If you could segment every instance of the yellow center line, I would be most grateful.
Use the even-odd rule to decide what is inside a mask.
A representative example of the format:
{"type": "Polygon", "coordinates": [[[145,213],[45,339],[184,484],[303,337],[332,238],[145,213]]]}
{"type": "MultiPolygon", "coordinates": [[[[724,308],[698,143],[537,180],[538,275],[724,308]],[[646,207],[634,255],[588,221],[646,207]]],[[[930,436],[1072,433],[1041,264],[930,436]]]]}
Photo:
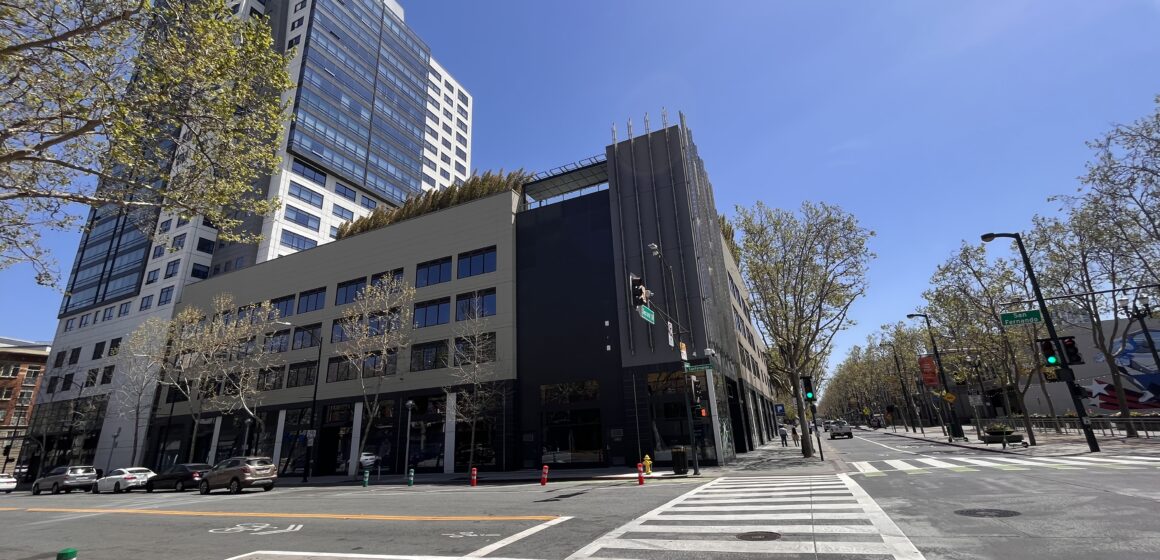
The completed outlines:
{"type": "Polygon", "coordinates": [[[383,521],[548,521],[556,519],[555,515],[543,516],[415,516],[393,515],[359,514],[288,513],[254,512],[220,512],[167,510],[77,508],[26,508],[26,512],[71,513],[115,514],[129,514],[171,516],[214,517],[252,517],[298,519],[329,519],[383,521]]]}
{"type": "Polygon", "coordinates": [[[8,507],[0,507],[0,511],[20,511],[24,508],[8,507]]]}

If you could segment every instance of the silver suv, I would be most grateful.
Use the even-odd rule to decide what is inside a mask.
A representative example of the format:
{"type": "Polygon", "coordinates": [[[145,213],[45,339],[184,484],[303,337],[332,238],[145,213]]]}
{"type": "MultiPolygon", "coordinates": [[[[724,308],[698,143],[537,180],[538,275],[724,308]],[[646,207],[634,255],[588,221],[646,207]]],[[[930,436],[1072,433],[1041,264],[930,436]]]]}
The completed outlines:
{"type": "Polygon", "coordinates": [[[62,491],[68,493],[75,489],[79,489],[86,492],[91,490],[97,479],[96,469],[92,466],[62,466],[54,469],[33,483],[32,490],[33,495],[39,495],[42,490],[48,489],[53,494],[58,494],[62,491]]]}

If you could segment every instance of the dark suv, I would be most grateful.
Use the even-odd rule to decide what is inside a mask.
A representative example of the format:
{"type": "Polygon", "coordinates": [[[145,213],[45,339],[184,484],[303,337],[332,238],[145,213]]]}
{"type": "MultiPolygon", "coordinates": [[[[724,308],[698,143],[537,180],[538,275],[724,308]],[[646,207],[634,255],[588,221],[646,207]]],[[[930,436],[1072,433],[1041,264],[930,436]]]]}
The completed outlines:
{"type": "Polygon", "coordinates": [[[33,495],[38,495],[47,488],[53,494],[57,494],[63,491],[68,493],[75,489],[79,489],[88,492],[97,481],[97,470],[91,466],[62,466],[54,469],[34,482],[32,489],[33,495]]]}
{"type": "Polygon", "coordinates": [[[265,491],[272,490],[277,479],[277,470],[269,457],[234,457],[220,462],[202,476],[199,488],[201,494],[209,494],[213,489],[227,488],[231,494],[238,494],[245,488],[260,487],[265,491]]]}

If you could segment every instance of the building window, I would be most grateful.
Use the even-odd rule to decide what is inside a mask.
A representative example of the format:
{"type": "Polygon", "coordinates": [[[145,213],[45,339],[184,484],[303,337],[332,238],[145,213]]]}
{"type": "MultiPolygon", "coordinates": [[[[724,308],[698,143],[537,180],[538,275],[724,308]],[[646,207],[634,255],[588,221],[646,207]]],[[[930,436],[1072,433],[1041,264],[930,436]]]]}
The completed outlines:
{"type": "Polygon", "coordinates": [[[171,245],[172,249],[176,250],[183,249],[186,237],[186,234],[182,234],[173,238],[171,245]]]}
{"type": "Polygon", "coordinates": [[[11,398],[13,393],[13,388],[9,387],[0,388],[0,400],[7,400],[11,398]]]}
{"type": "Polygon", "coordinates": [[[119,306],[118,313],[119,317],[128,315],[131,310],[131,302],[124,302],[119,306]]]}
{"type": "Polygon", "coordinates": [[[79,326],[81,329],[85,327],[90,323],[91,317],[87,313],[81,316],[79,326]]]}
{"type": "Polygon", "coordinates": [[[283,230],[281,236],[281,245],[298,250],[305,250],[313,248],[317,246],[317,242],[304,236],[292,232],[287,230],[283,230]]]}
{"type": "Polygon", "coordinates": [[[287,329],[275,332],[266,338],[264,348],[266,352],[277,353],[284,352],[289,349],[290,334],[291,330],[287,329]]]}
{"type": "Polygon", "coordinates": [[[413,345],[411,349],[410,371],[423,371],[448,367],[448,352],[447,341],[441,340],[437,341],[413,345]]]}
{"type": "Polygon", "coordinates": [[[337,238],[339,234],[339,228],[336,226],[331,226],[330,228],[329,235],[331,239],[337,239],[337,238]]]}
{"type": "Polygon", "coordinates": [[[173,285],[168,287],[164,288],[160,291],[158,299],[158,306],[169,304],[172,300],[172,296],[174,291],[173,285]]]}
{"type": "Polygon", "coordinates": [[[111,383],[115,367],[114,365],[109,365],[104,368],[102,372],[101,377],[100,384],[105,385],[111,383]]]}
{"type": "Polygon", "coordinates": [[[69,373],[63,377],[61,388],[62,391],[67,391],[71,389],[73,385],[74,373],[69,373]]]}
{"type": "MultiPolygon", "coordinates": [[[[25,376],[23,380],[23,385],[28,386],[35,385],[42,371],[42,366],[38,365],[27,365],[25,376]]],[[[112,350],[110,350],[110,355],[112,355],[112,350]]]]}
{"type": "Polygon", "coordinates": [[[102,321],[106,321],[110,320],[114,318],[114,307],[107,307],[102,313],[102,321]]]}
{"type": "Polygon", "coordinates": [[[292,49],[301,42],[301,36],[295,36],[289,40],[287,44],[286,49],[288,51],[292,49]]]}
{"type": "Polygon", "coordinates": [[[345,357],[336,357],[328,359],[328,367],[326,380],[328,383],[333,382],[352,380],[358,378],[358,372],[355,366],[345,357]]]}
{"type": "Polygon", "coordinates": [[[60,377],[53,377],[49,379],[49,383],[46,391],[48,394],[52,394],[56,392],[58,384],[60,377]]]}
{"type": "Polygon", "coordinates": [[[290,28],[291,30],[295,30],[302,26],[304,21],[304,17],[300,17],[295,20],[292,23],[290,28]]]}
{"type": "Polygon", "coordinates": [[[355,190],[342,184],[336,183],[335,186],[335,191],[338,195],[351,201],[355,201],[357,197],[357,194],[355,190]]]}
{"type": "Polygon", "coordinates": [[[455,170],[461,175],[466,175],[466,169],[465,165],[460,162],[456,161],[454,165],[455,170]]]}
{"type": "Polygon", "coordinates": [[[314,215],[301,210],[292,206],[287,205],[285,212],[286,219],[291,222],[314,231],[318,231],[320,227],[320,218],[314,215]]]}
{"type": "Polygon", "coordinates": [[[456,119],[456,126],[462,131],[466,133],[468,130],[467,124],[461,119],[456,119]]]}
{"type": "Polygon", "coordinates": [[[159,258],[163,256],[165,252],[165,248],[162,244],[154,247],[152,255],[153,259],[159,258]]]}
{"type": "Polygon", "coordinates": [[[355,301],[366,286],[366,277],[340,283],[337,287],[336,294],[335,305],[343,305],[355,301]]]}
{"type": "Polygon", "coordinates": [[[69,351],[68,364],[73,365],[78,364],[81,350],[80,346],[79,348],[74,348],[69,351]]]}
{"type": "Polygon", "coordinates": [[[66,320],[64,330],[66,332],[74,330],[76,319],[74,318],[70,318],[66,320]]]}
{"type": "Polygon", "coordinates": [[[386,282],[390,282],[396,286],[401,286],[404,280],[404,268],[399,268],[388,272],[377,273],[371,276],[371,283],[378,286],[383,286],[386,282]]]}
{"type": "Polygon", "coordinates": [[[183,216],[178,216],[177,220],[176,227],[181,227],[189,223],[190,219],[183,216]]]}
{"type": "Polygon", "coordinates": [[[318,310],[324,308],[325,303],[326,287],[300,293],[298,299],[297,313],[300,314],[318,310]]]}
{"type": "Polygon", "coordinates": [[[440,169],[439,173],[442,178],[446,180],[450,180],[451,176],[449,171],[445,169],[440,169]]]}
{"type": "Polygon", "coordinates": [[[442,162],[449,165],[451,162],[451,158],[448,154],[444,153],[445,154],[441,154],[440,158],[442,162]]]}
{"type": "Polygon", "coordinates": [[[292,170],[296,173],[304,177],[321,185],[325,184],[327,177],[326,173],[310,165],[299,160],[295,159],[292,164],[292,170]]]}
{"type": "Polygon", "coordinates": [[[291,295],[271,300],[271,307],[276,310],[277,310],[279,319],[291,316],[294,314],[294,309],[295,295],[291,295]]]}
{"type": "Polygon", "coordinates": [[[492,316],[496,314],[496,292],[495,288],[492,288],[483,290],[456,295],[456,321],[462,321],[480,317],[492,316]]]}
{"type": "Polygon", "coordinates": [[[139,307],[139,311],[143,311],[152,308],[153,298],[152,294],[141,298],[139,307]]]}
{"type": "Polygon", "coordinates": [[[323,195],[298,183],[291,181],[289,189],[289,195],[295,198],[318,208],[323,208],[323,195]]]}
{"type": "Polygon", "coordinates": [[[108,355],[111,356],[115,356],[119,352],[119,348],[123,339],[119,337],[111,340],[109,344],[108,355]]]}
{"type": "Polygon", "coordinates": [[[349,340],[349,333],[353,331],[353,329],[347,329],[346,326],[349,323],[344,319],[337,319],[332,322],[331,342],[334,343],[343,342],[349,340]]]}
{"type": "Polygon", "coordinates": [[[466,109],[461,106],[460,106],[456,108],[458,114],[464,119],[468,119],[469,115],[466,109]]]}
{"type": "Polygon", "coordinates": [[[312,385],[315,383],[315,378],[318,367],[318,361],[309,361],[290,364],[288,368],[286,383],[287,388],[312,385]]]}
{"type": "Polygon", "coordinates": [[[459,365],[466,365],[492,362],[496,361],[496,336],[493,331],[476,336],[460,337],[455,338],[455,347],[454,364],[459,365]]]}
{"type": "Polygon", "coordinates": [[[104,356],[105,342],[103,341],[95,343],[91,359],[94,360],[100,359],[104,356]]]}
{"type": "Polygon", "coordinates": [[[372,210],[377,207],[377,202],[374,200],[365,196],[362,196],[360,204],[364,207],[372,210]]]}
{"type": "Polygon", "coordinates": [[[440,299],[427,301],[414,304],[414,308],[413,323],[415,328],[420,328],[449,323],[450,317],[450,298],[442,298],[440,299]]]}
{"type": "Polygon", "coordinates": [[[259,372],[256,383],[258,390],[266,391],[267,390],[276,390],[282,388],[282,379],[283,369],[279,367],[275,369],[266,369],[259,372]]]}
{"type": "Polygon", "coordinates": [[[234,260],[234,266],[235,270],[239,270],[244,267],[244,257],[240,256],[234,260]]]}
{"type": "Polygon", "coordinates": [[[467,160],[467,155],[464,149],[457,146],[455,150],[456,157],[462,160],[467,160]]]}
{"type": "Polygon", "coordinates": [[[214,251],[215,245],[215,241],[208,239],[199,237],[196,249],[197,251],[212,255],[214,251]]]}
{"type": "MultiPolygon", "coordinates": [[[[466,148],[467,142],[467,138],[462,134],[456,132],[455,137],[457,142],[466,148]]],[[[463,158],[466,159],[466,154],[463,158]]]]}
{"type": "Polygon", "coordinates": [[[458,94],[458,98],[460,102],[464,104],[469,106],[469,99],[461,90],[458,94]]]}
{"type": "Polygon", "coordinates": [[[450,281],[451,279],[451,257],[446,257],[418,264],[416,268],[416,287],[423,287],[450,281]]]}
{"type": "Polygon", "coordinates": [[[194,263],[191,268],[191,272],[190,276],[193,278],[204,279],[208,278],[210,270],[208,266],[202,264],[198,264],[194,263]]]}
{"type": "Polygon", "coordinates": [[[458,278],[464,278],[492,272],[496,271],[496,249],[494,246],[465,253],[458,254],[458,278]]]}
{"type": "Polygon", "coordinates": [[[294,5],[294,12],[296,13],[301,10],[304,9],[307,4],[307,0],[301,0],[294,5]]]}
{"type": "Polygon", "coordinates": [[[97,384],[100,372],[98,368],[94,368],[88,370],[86,374],[86,379],[84,383],[84,387],[86,388],[95,386],[97,384]]]}
{"type": "Polygon", "coordinates": [[[154,283],[159,279],[160,269],[154,269],[147,272],[146,285],[154,283]]]}
{"type": "Polygon", "coordinates": [[[171,218],[163,221],[159,223],[158,232],[161,233],[167,233],[171,228],[172,222],[171,218]]]}
{"type": "Polygon", "coordinates": [[[176,275],[180,264],[180,259],[179,259],[168,262],[166,265],[164,278],[168,279],[176,275]]]}
{"type": "Polygon", "coordinates": [[[292,347],[294,350],[313,347],[320,345],[321,341],[321,323],[317,324],[300,327],[295,328],[293,336],[292,347]]]}
{"type": "Polygon", "coordinates": [[[447,149],[449,150],[453,147],[450,140],[447,138],[442,138],[441,141],[441,145],[447,149]]]}
{"type": "Polygon", "coordinates": [[[354,213],[350,210],[336,204],[332,204],[332,214],[344,220],[354,220],[354,213]]]}

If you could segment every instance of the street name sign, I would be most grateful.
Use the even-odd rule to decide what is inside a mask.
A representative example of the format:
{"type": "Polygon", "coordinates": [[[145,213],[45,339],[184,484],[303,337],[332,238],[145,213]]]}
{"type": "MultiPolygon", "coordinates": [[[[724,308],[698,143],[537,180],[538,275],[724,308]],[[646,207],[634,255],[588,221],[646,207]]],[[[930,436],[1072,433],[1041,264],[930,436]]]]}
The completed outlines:
{"type": "Polygon", "coordinates": [[[667,338],[670,348],[674,347],[674,334],[673,325],[671,321],[667,321],[668,338],[667,338]]]}
{"type": "Polygon", "coordinates": [[[1013,326],[1027,324],[1042,323],[1042,316],[1040,310],[1028,310],[1001,314],[1001,321],[1004,326],[1013,326]]]}
{"type": "Polygon", "coordinates": [[[646,306],[640,306],[640,313],[641,317],[649,323],[655,325],[655,312],[650,308],[646,306]]]}

